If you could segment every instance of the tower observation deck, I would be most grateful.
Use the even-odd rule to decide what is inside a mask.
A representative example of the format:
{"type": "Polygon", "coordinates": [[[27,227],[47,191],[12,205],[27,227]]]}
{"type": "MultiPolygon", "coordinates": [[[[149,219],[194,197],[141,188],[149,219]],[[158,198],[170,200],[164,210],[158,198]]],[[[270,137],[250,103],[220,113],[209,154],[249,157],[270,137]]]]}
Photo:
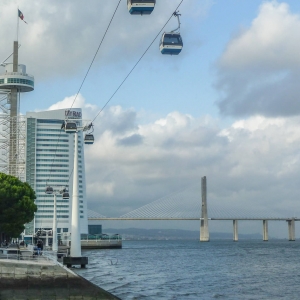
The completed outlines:
{"type": "Polygon", "coordinates": [[[26,66],[18,63],[18,52],[19,46],[18,41],[14,41],[13,46],[13,53],[1,64],[0,71],[0,109],[3,112],[0,112],[0,172],[15,176],[22,180],[25,180],[25,144],[26,140],[25,125],[25,117],[19,114],[20,102],[20,94],[24,92],[29,92],[34,90],[34,77],[26,73],[26,66]],[[5,62],[13,55],[13,62],[9,63],[5,62]]]}

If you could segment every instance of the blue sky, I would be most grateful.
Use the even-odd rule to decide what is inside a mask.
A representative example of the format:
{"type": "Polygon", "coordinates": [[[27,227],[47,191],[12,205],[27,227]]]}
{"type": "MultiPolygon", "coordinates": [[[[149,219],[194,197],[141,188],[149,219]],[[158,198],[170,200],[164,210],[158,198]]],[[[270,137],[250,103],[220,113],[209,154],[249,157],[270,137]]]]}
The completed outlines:
{"type": "MultiPolygon", "coordinates": [[[[296,1],[184,0],[180,8],[181,18],[181,33],[184,46],[179,56],[163,56],[159,51],[157,39],[131,75],[95,123],[95,135],[97,140],[94,146],[86,149],[87,194],[90,208],[104,215],[113,216],[121,215],[200,180],[203,175],[208,176],[210,201],[217,203],[226,203],[227,207],[243,206],[250,209],[254,206],[263,210],[271,209],[278,213],[288,213],[298,208],[299,147],[300,137],[298,133],[300,108],[299,96],[300,3],[296,1]]],[[[16,30],[16,13],[18,5],[29,25],[20,22],[20,63],[27,64],[27,71],[35,76],[35,91],[21,96],[21,112],[69,107],[77,92],[118,1],[89,1],[89,5],[81,1],[22,1],[4,1],[0,3],[1,33],[0,57],[5,58],[11,53],[16,30]]],[[[131,16],[126,9],[126,1],[122,0],[112,24],[77,100],[74,106],[82,107],[86,117],[93,118],[106,102],[154,38],[180,1],[159,0],[151,16],[131,16]]],[[[176,28],[177,20],[173,17],[166,27],[166,31],[176,28]]],[[[260,224],[251,230],[261,231],[260,224]]]]}
{"type": "MultiPolygon", "coordinates": [[[[218,117],[219,115],[215,102],[219,97],[213,85],[216,78],[216,64],[230,39],[244,28],[248,28],[257,14],[261,1],[197,1],[184,1],[181,11],[182,35],[184,43],[184,49],[180,56],[176,57],[162,56],[158,50],[158,39],[152,46],[144,58],[122,88],[111,102],[111,106],[118,104],[124,107],[133,107],[137,110],[145,110],[164,115],[173,110],[185,113],[192,113],[196,118],[206,113],[218,117]],[[159,99],[154,95],[160,95],[159,99]]],[[[106,56],[101,49],[96,60],[100,63],[94,65],[81,91],[82,95],[91,103],[96,104],[101,108],[152,40],[158,30],[144,31],[144,36],[140,42],[136,40],[135,33],[140,28],[135,28],[129,31],[125,41],[130,46],[131,40],[138,44],[127,60],[127,52],[124,51],[124,57],[119,57],[123,55],[122,46],[118,40],[110,46],[112,51],[119,47],[117,64],[105,64],[100,62],[105,60],[106,56]]],[[[37,75],[35,92],[24,96],[24,103],[21,107],[22,111],[48,108],[51,104],[76,93],[84,76],[96,47],[91,48],[85,59],[85,64],[80,59],[69,62],[78,66],[74,73],[68,74],[55,73],[55,69],[47,78],[40,79],[37,75]],[[45,89],[51,90],[51,93],[44,93],[45,89]]],[[[130,22],[133,27],[138,19],[144,19],[155,23],[157,15],[164,11],[167,18],[180,1],[173,1],[172,6],[166,1],[159,1],[152,15],[139,18],[139,16],[127,16],[125,25],[130,22]]],[[[26,46],[26,29],[36,20],[31,20],[31,12],[25,5],[23,12],[29,25],[21,24],[20,44],[26,46]]],[[[113,22],[112,26],[116,31],[121,25],[120,16],[124,19],[127,12],[124,3],[122,3],[113,22]]],[[[167,26],[167,29],[174,29],[178,23],[174,17],[167,26]]],[[[98,45],[102,36],[94,37],[93,45],[98,45]]],[[[299,10],[299,4],[294,2],[290,9],[299,10]]],[[[98,26],[103,28],[107,27],[107,22],[99,22],[98,26]]],[[[117,2],[109,6],[111,15],[117,2]]],[[[30,65],[27,65],[28,73],[32,69],[30,65]]],[[[43,63],[34,62],[41,68],[43,63]]],[[[110,31],[107,36],[111,36],[114,32],[110,31]]],[[[8,52],[11,47],[8,42],[8,52]]],[[[76,18],[72,21],[76,24],[76,18]]],[[[20,50],[22,58],[22,46],[20,50]]]]}

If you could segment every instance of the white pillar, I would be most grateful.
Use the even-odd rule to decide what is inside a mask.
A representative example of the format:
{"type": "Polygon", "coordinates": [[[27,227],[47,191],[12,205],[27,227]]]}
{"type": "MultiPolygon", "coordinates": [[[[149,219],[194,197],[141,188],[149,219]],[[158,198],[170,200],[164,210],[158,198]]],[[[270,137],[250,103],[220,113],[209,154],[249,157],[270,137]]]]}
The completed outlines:
{"type": "Polygon", "coordinates": [[[233,241],[238,241],[238,220],[233,220],[233,241]]]}
{"type": "Polygon", "coordinates": [[[56,195],[54,191],[54,200],[53,217],[53,223],[52,234],[53,238],[52,243],[52,249],[53,251],[57,251],[58,250],[57,241],[57,218],[56,201],[56,195]]]}
{"type": "Polygon", "coordinates": [[[78,186],[78,132],[75,132],[74,158],[73,177],[73,183],[72,204],[72,209],[71,230],[71,252],[70,250],[71,257],[81,257],[81,241],[80,237],[79,218],[79,207],[78,186]]]}
{"type": "Polygon", "coordinates": [[[295,219],[290,219],[292,220],[288,220],[288,229],[289,237],[289,241],[295,241],[295,219]]]}
{"type": "Polygon", "coordinates": [[[202,193],[202,204],[201,211],[200,230],[200,242],[207,242],[210,240],[208,224],[207,204],[207,191],[206,176],[202,177],[201,185],[202,193]]]}
{"type": "Polygon", "coordinates": [[[268,241],[268,220],[263,220],[263,241],[268,241]]]}

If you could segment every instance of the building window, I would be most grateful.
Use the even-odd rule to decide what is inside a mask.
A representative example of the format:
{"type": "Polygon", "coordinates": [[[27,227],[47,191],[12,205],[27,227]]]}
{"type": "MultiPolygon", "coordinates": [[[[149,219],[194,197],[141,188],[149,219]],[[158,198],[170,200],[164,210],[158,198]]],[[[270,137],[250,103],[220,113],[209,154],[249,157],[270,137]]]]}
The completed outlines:
{"type": "Polygon", "coordinates": [[[58,120],[44,119],[38,119],[37,122],[39,123],[54,124],[62,124],[62,120],[58,120]]]}
{"type": "Polygon", "coordinates": [[[60,147],[69,147],[69,145],[67,144],[37,144],[37,147],[57,147],[55,148],[60,147]]]}
{"type": "Polygon", "coordinates": [[[44,139],[38,138],[37,141],[40,142],[69,142],[69,140],[65,139],[44,139]]]}
{"type": "Polygon", "coordinates": [[[63,228],[63,232],[68,232],[68,228],[63,228]]]}

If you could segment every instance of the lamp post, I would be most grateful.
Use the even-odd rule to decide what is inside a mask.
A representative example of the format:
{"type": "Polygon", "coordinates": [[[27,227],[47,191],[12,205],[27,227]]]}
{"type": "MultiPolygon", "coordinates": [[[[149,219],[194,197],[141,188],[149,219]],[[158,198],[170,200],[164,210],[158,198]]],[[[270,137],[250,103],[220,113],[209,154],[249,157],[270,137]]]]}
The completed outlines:
{"type": "Polygon", "coordinates": [[[57,238],[57,219],[56,202],[56,194],[54,191],[54,207],[53,220],[52,237],[52,251],[58,251],[57,238]]]}
{"type": "Polygon", "coordinates": [[[66,199],[70,198],[69,197],[69,195],[66,191],[66,188],[62,189],[63,188],[59,187],[54,188],[50,186],[47,186],[45,192],[47,194],[52,194],[54,195],[53,210],[53,218],[52,237],[52,251],[58,252],[57,233],[57,213],[56,196],[60,194],[63,194],[63,198],[66,199]]]}

